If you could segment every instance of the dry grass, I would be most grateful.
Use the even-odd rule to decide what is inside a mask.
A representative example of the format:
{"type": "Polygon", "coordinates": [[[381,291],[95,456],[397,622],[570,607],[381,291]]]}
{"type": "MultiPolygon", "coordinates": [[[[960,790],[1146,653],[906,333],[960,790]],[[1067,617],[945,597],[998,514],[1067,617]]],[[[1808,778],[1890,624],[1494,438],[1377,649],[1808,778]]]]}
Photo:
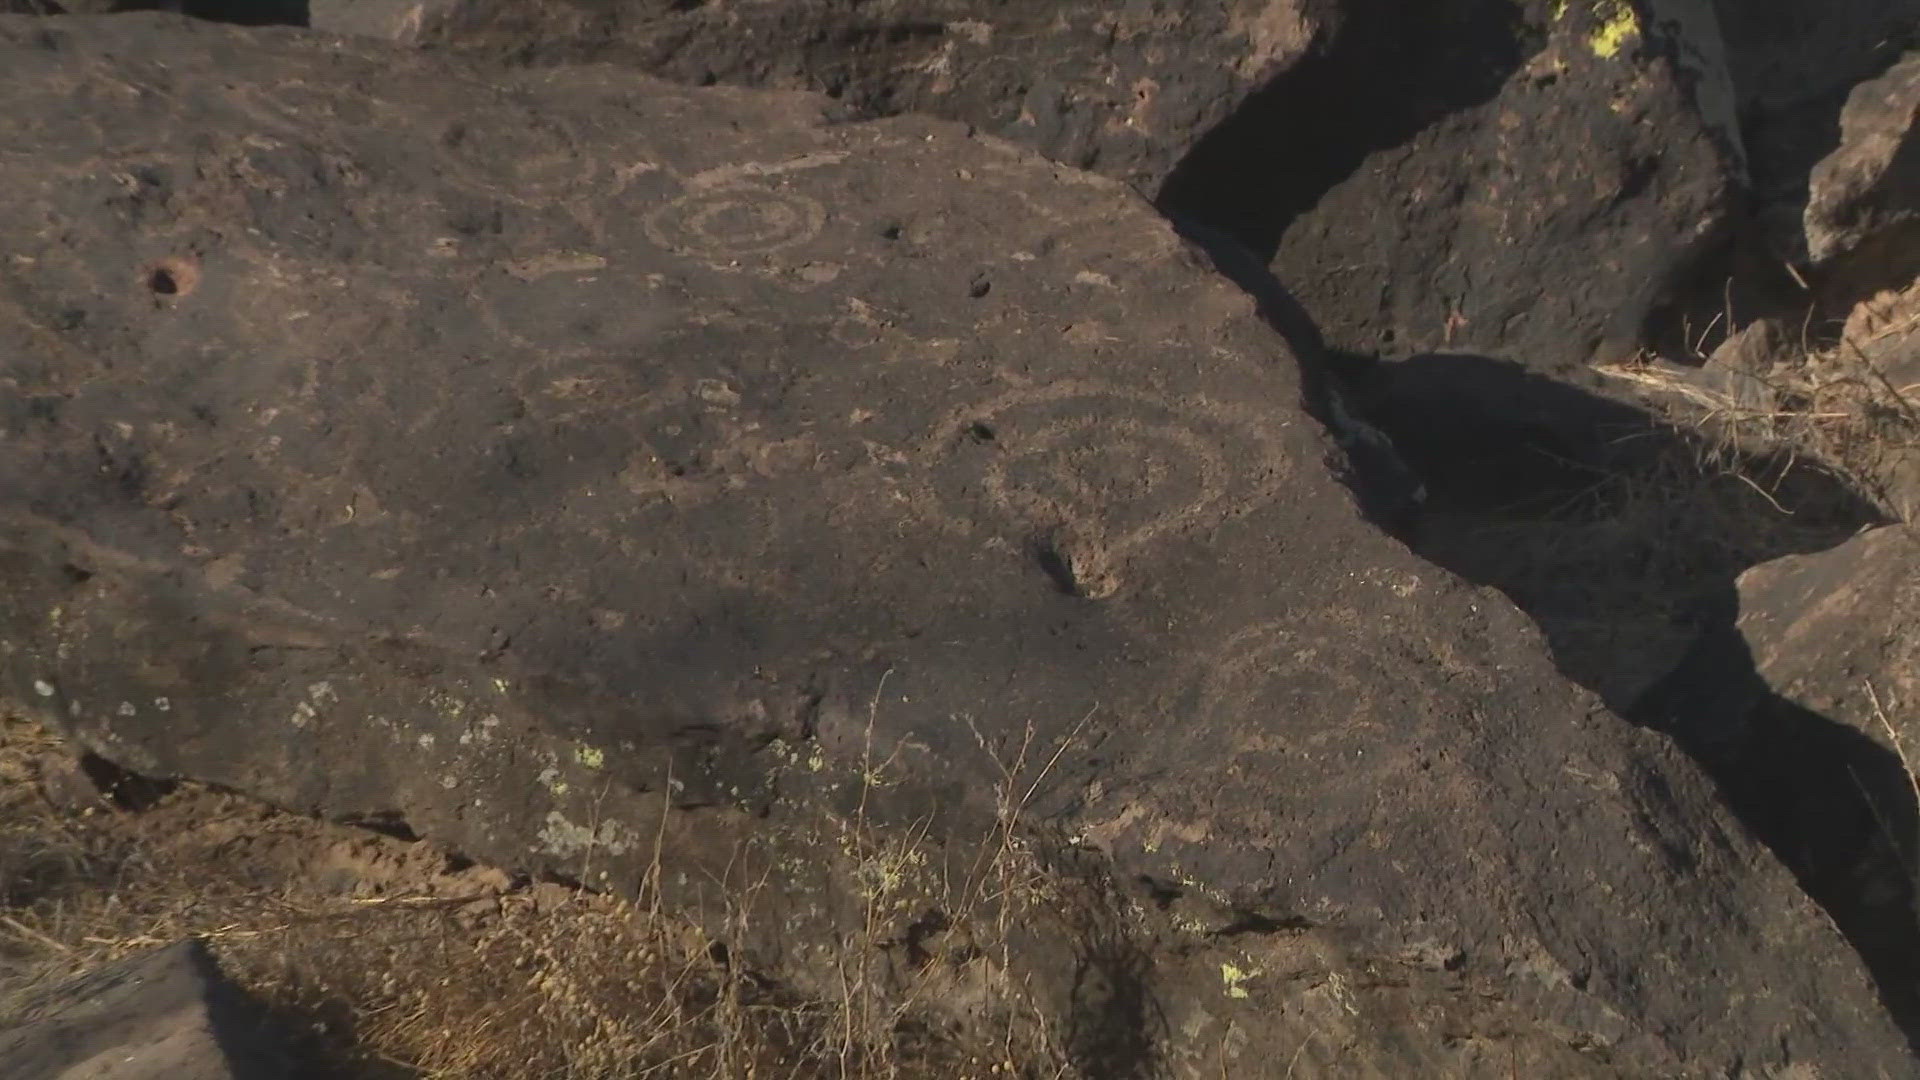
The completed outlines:
{"type": "Polygon", "coordinates": [[[1810,461],[1835,473],[1878,500],[1891,517],[1909,517],[1916,508],[1896,492],[1920,453],[1920,364],[1915,364],[1913,339],[1920,337],[1920,284],[1902,293],[1886,293],[1858,306],[1830,345],[1816,346],[1811,326],[1803,325],[1790,333],[1799,346],[1756,351],[1731,363],[1710,365],[1710,376],[1691,366],[1642,361],[1603,368],[1601,372],[1639,387],[1677,421],[1699,430],[1725,455],[1763,453],[1810,461]]]}
{"type": "MultiPolygon", "coordinates": [[[[843,991],[837,1000],[805,1000],[729,965],[713,939],[644,896],[634,903],[557,885],[513,881],[498,871],[467,865],[430,846],[281,814],[242,798],[185,785],[138,813],[102,807],[78,810],[55,804],[68,751],[38,726],[0,717],[0,1025],[47,982],[140,949],[190,936],[205,938],[228,971],[303,1031],[316,1075],[467,1077],[939,1077],[1064,1075],[1057,1056],[1014,1024],[996,1045],[966,1045],[920,1014],[926,998],[883,996],[859,941],[847,950],[843,991]]],[[[1012,853],[1019,800],[1002,821],[1004,850],[981,863],[975,894],[981,905],[1012,914],[1006,896],[1034,885],[1012,853]]],[[[975,979],[1004,1012],[1025,1008],[1003,978],[975,979]]],[[[926,995],[951,989],[951,971],[924,984],[926,995]]]]}

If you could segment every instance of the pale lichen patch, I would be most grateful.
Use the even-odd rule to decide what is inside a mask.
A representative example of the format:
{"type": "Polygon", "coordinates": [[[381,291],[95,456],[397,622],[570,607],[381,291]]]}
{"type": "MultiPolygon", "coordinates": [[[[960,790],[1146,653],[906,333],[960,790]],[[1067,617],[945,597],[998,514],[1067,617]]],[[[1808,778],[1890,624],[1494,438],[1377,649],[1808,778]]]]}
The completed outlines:
{"type": "Polygon", "coordinates": [[[591,828],[572,821],[556,810],[549,812],[538,835],[542,852],[561,857],[597,852],[619,857],[636,848],[640,840],[639,834],[617,822],[602,822],[591,828]]]}

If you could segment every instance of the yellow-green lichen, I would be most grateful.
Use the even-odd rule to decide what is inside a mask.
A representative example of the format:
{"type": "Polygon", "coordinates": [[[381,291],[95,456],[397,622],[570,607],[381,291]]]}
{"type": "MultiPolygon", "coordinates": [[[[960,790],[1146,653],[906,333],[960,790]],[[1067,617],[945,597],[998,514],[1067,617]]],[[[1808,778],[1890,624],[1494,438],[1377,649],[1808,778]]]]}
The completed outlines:
{"type": "Polygon", "coordinates": [[[1236,999],[1245,999],[1250,996],[1245,987],[1245,983],[1261,974],[1259,970],[1243,969],[1230,962],[1222,962],[1219,967],[1227,996],[1236,999]]]}
{"type": "Polygon", "coordinates": [[[1595,15],[1600,19],[1600,25],[1588,38],[1589,47],[1596,56],[1607,60],[1617,56],[1628,43],[1639,36],[1641,31],[1637,15],[1628,0],[1601,0],[1594,8],[1595,15]]]}
{"type": "Polygon", "coordinates": [[[600,749],[585,745],[576,747],[575,754],[576,761],[583,766],[592,770],[599,770],[603,768],[605,763],[605,753],[600,749]]]}

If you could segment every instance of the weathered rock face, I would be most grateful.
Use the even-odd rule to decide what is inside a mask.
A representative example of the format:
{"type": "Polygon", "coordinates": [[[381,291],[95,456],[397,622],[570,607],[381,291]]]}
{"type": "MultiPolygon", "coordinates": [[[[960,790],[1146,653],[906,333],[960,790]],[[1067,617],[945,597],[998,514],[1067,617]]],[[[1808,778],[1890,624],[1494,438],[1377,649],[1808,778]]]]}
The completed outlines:
{"type": "Polygon", "coordinates": [[[0,1057],[13,1077],[98,1077],[107,1080],[273,1080],[291,1075],[294,1059],[283,1034],[270,1023],[265,1009],[225,978],[199,941],[185,941],[106,965],[26,1002],[21,1024],[0,1031],[0,1057]]]}
{"type": "Polygon", "coordinates": [[[1865,387],[1863,404],[1854,406],[1862,431],[1855,443],[1862,449],[1855,470],[1894,518],[1908,522],[1920,521],[1920,281],[1899,290],[1889,290],[1856,304],[1843,325],[1840,355],[1851,361],[1865,387]]]}
{"type": "Polygon", "coordinates": [[[1889,750],[1920,754],[1920,538],[1906,525],[1878,528],[1828,552],[1780,559],[1749,570],[1740,580],[1741,612],[1739,627],[1753,653],[1756,670],[1777,693],[1827,717],[1844,722],[1889,750]]]}
{"type": "MultiPolygon", "coordinates": [[[[1902,1073],[1911,1063],[1852,954],[1664,740],[1625,727],[1559,678],[1517,612],[1423,564],[1368,525],[1326,467],[1334,448],[1301,409],[1299,375],[1245,300],[1122,188],[935,120],[834,123],[816,97],[670,88],[613,68],[481,69],[373,44],[125,16],[96,22],[0,20],[0,173],[10,193],[0,218],[0,685],[111,760],[147,774],[187,774],[337,817],[392,816],[494,861],[702,903],[746,866],[791,970],[801,973],[848,918],[920,948],[930,927],[964,921],[981,839],[1013,827],[1042,858],[1086,861],[1158,905],[1198,904],[1184,950],[1122,966],[1127,986],[1210,977],[1214,996],[1169,995],[1155,1036],[1176,1073],[1245,1072],[1290,1054],[1333,1074],[1456,1075],[1489,1068],[1484,1039],[1510,1040],[1535,1074],[1902,1073]]],[[[1100,941],[1036,933],[1020,974],[1076,1003],[1100,941]]]]}
{"type": "Polygon", "coordinates": [[[1804,220],[1808,252],[1816,262],[1831,264],[1842,258],[1888,264],[1854,270],[1856,276],[1864,270],[1881,280],[1906,281],[1920,264],[1907,250],[1920,234],[1920,129],[1920,53],[1912,53],[1881,76],[1855,87],[1841,113],[1841,145],[1814,168],[1804,220]]]}
{"type": "Polygon", "coordinates": [[[1772,828],[1787,842],[1811,888],[1828,894],[1827,905],[1876,968],[1898,1009],[1912,1010],[1920,966],[1914,869],[1920,856],[1920,806],[1916,806],[1914,769],[1920,757],[1920,543],[1910,525],[1877,528],[1827,552],[1772,561],[1749,570],[1739,581],[1739,635],[1749,653],[1759,695],[1738,719],[1773,760],[1757,760],[1751,770],[1761,781],[1776,819],[1772,828]]]}
{"type": "Polygon", "coordinates": [[[1807,255],[1798,235],[1808,192],[1808,176],[1817,161],[1833,149],[1838,136],[1836,118],[1852,86],[1887,66],[1920,25],[1920,4],[1912,0],[1840,0],[1815,7],[1793,0],[1715,0],[1751,164],[1755,207],[1769,228],[1782,256],[1801,261],[1807,255]]]}
{"type": "Polygon", "coordinates": [[[1457,0],[1441,3],[1350,3],[1332,45],[1283,76],[1187,158],[1161,195],[1162,206],[1197,216],[1275,254],[1272,266],[1336,347],[1394,356],[1433,351],[1478,352],[1557,374],[1634,348],[1652,311],[1716,236],[1738,168],[1737,136],[1731,129],[1724,71],[1715,71],[1711,12],[1655,20],[1624,3],[1515,5],[1507,0],[1457,0]]]}
{"type": "Polygon", "coordinates": [[[862,115],[921,112],[971,123],[1068,163],[1152,189],[1196,138],[1228,115],[1252,89],[1302,56],[1336,5],[1305,0],[1179,0],[1175,3],[1116,4],[1092,0],[1041,3],[970,0],[895,0],[881,5],[854,0],[758,0],[726,4],[690,4],[672,0],[321,0],[311,14],[316,29],[378,34],[525,62],[609,60],[697,86],[710,83],[829,92],[862,115]]]}

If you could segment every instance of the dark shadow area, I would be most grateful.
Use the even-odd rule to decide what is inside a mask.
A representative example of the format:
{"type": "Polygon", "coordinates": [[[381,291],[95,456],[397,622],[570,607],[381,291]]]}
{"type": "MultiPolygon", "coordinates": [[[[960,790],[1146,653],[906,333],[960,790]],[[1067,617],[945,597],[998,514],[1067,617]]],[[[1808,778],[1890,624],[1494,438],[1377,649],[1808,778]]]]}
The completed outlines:
{"type": "Polygon", "coordinates": [[[1814,167],[1841,145],[1841,112],[1857,84],[1880,76],[1920,39],[1920,0],[1845,0],[1829,5],[1809,5],[1793,0],[1722,0],[1717,5],[1738,112],[1738,125],[1747,163],[1747,186],[1730,230],[1733,240],[1702,261],[1654,326],[1655,343],[1663,355],[1678,358],[1713,350],[1727,330],[1771,315],[1806,322],[1810,348],[1825,348],[1837,339],[1838,324],[1852,304],[1885,288],[1906,286],[1920,268],[1915,235],[1880,238],[1842,261],[1838,268],[1810,268],[1802,223],[1814,167]]]}
{"type": "Polygon", "coordinates": [[[1165,1019],[1151,989],[1152,960],[1141,948],[1116,933],[1108,933],[1083,944],[1073,979],[1065,1036],[1065,1051],[1081,1075],[1119,1080],[1139,1080],[1160,1075],[1158,1046],[1165,1040],[1165,1019]]]}
{"type": "Polygon", "coordinates": [[[89,752],[81,754],[77,764],[79,771],[92,783],[99,793],[120,809],[137,812],[150,808],[177,788],[177,784],[169,779],[143,777],[124,769],[96,754],[89,752]]]}
{"type": "Polygon", "coordinates": [[[1508,0],[1358,0],[1344,6],[1342,23],[1331,39],[1245,101],[1230,117],[1203,137],[1172,171],[1158,193],[1156,204],[1168,214],[1192,218],[1235,237],[1264,262],[1270,261],[1288,224],[1361,166],[1370,154],[1402,144],[1441,117],[1491,100],[1531,49],[1521,6],[1508,0]]]}
{"type": "Polygon", "coordinates": [[[1916,805],[1912,779],[1897,755],[1848,725],[1837,723],[1776,694],[1756,674],[1754,661],[1735,625],[1737,599],[1730,588],[1712,603],[1713,621],[1679,667],[1628,712],[1631,719],[1669,733],[1714,777],[1725,800],[1744,824],[1776,854],[1862,957],[1894,1019],[1920,1050],[1920,930],[1913,870],[1920,855],[1920,805],[1916,805]]]}
{"type": "Polygon", "coordinates": [[[1475,583],[1499,588],[1543,630],[1559,669],[1629,720],[1667,733],[1705,769],[1741,823],[1781,859],[1864,959],[1894,1017],[1920,1046],[1920,928],[1912,873],[1920,843],[1920,808],[1898,757],[1851,728],[1777,697],[1764,683],[1736,627],[1735,579],[1747,568],[1782,556],[1829,549],[1882,518],[1876,507],[1839,478],[1806,462],[1734,452],[1631,405],[1529,372],[1518,364],[1470,355],[1425,355],[1391,363],[1328,349],[1311,320],[1254,254],[1218,230],[1176,217],[1173,223],[1251,297],[1300,360],[1311,411],[1334,431],[1331,401],[1343,402],[1359,425],[1387,436],[1391,444],[1353,457],[1348,481],[1366,508],[1426,559],[1475,583]],[[1388,497],[1409,482],[1423,490],[1423,500],[1388,497]]]}
{"type": "Polygon", "coordinates": [[[1347,459],[1337,463],[1339,478],[1353,495],[1367,519],[1389,533],[1406,540],[1421,512],[1421,482],[1390,443],[1344,408],[1340,386],[1363,380],[1375,364],[1372,360],[1328,349],[1307,311],[1279,283],[1259,256],[1226,232],[1183,214],[1169,214],[1169,221],[1180,235],[1203,250],[1218,271],[1255,300],[1260,317],[1281,336],[1299,362],[1304,409],[1338,438],[1347,459]]]}
{"type": "Polygon", "coordinates": [[[205,20],[249,26],[283,25],[304,27],[310,25],[309,0],[63,0],[0,0],[0,13],[19,13],[53,15],[70,14],[81,15],[147,11],[171,12],[205,20]]]}
{"type": "Polygon", "coordinates": [[[1409,542],[1422,556],[1468,579],[1499,588],[1540,624],[1563,671],[1623,713],[1669,671],[1698,635],[1723,618],[1712,606],[1744,569],[1774,558],[1831,548],[1881,517],[1873,504],[1830,472],[1790,457],[1745,454],[1670,425],[1637,407],[1532,373],[1518,364],[1476,356],[1435,354],[1367,366],[1353,358],[1341,368],[1354,409],[1385,434],[1427,491],[1426,504],[1409,542]]]}
{"type": "Polygon", "coordinates": [[[1809,5],[1797,0],[1718,0],[1717,9],[1735,94],[1740,103],[1739,118],[1757,209],[1789,228],[1807,202],[1809,174],[1816,163],[1840,145],[1840,114],[1854,85],[1882,74],[1920,36],[1920,3],[1915,0],[1840,0],[1826,5],[1809,5]]]}
{"type": "Polygon", "coordinates": [[[1736,579],[1746,568],[1781,556],[1828,549],[1881,518],[1874,506],[1831,473],[1787,459],[1737,453],[1661,422],[1647,412],[1527,372],[1517,365],[1474,356],[1430,355],[1379,365],[1364,375],[1353,396],[1366,419],[1388,434],[1427,487],[1427,507],[1410,543],[1420,555],[1476,583],[1497,587],[1541,626],[1562,673],[1598,693],[1619,715],[1668,734],[1709,773],[1736,817],[1786,864],[1866,961],[1893,1015],[1920,1045],[1920,919],[1915,918],[1909,863],[1919,807],[1898,757],[1853,729],[1777,697],[1763,682],[1737,628],[1736,579]]]}

